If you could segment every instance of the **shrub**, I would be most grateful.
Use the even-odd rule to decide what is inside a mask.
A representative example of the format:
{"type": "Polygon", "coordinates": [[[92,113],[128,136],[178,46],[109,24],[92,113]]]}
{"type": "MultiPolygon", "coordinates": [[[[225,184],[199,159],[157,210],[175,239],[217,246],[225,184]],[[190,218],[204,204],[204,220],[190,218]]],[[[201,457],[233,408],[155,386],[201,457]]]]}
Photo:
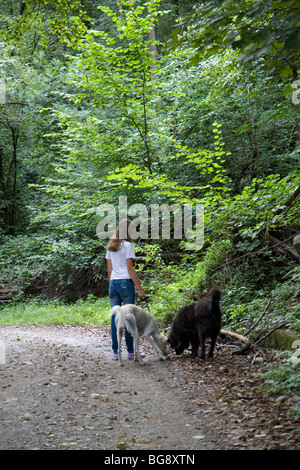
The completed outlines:
{"type": "Polygon", "coordinates": [[[279,366],[273,368],[264,373],[262,376],[265,382],[264,388],[264,392],[269,395],[288,394],[294,394],[299,397],[298,401],[291,407],[290,412],[296,419],[300,419],[300,396],[299,398],[300,383],[299,364],[300,362],[298,353],[289,351],[283,351],[278,354],[282,360],[279,366]]]}

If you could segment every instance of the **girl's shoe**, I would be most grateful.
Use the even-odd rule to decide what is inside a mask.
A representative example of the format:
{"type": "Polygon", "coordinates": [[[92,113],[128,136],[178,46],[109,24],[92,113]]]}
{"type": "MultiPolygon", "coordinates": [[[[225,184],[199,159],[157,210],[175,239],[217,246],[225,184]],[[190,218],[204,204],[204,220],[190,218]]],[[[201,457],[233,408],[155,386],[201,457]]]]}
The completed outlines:
{"type": "Polygon", "coordinates": [[[112,360],[116,360],[114,361],[118,360],[118,353],[113,353],[112,360]]]}
{"type": "MultiPolygon", "coordinates": [[[[128,353],[128,358],[129,360],[133,360],[134,358],[134,353],[128,353]]],[[[141,358],[145,358],[145,354],[144,352],[140,352],[140,354],[141,358]]]]}

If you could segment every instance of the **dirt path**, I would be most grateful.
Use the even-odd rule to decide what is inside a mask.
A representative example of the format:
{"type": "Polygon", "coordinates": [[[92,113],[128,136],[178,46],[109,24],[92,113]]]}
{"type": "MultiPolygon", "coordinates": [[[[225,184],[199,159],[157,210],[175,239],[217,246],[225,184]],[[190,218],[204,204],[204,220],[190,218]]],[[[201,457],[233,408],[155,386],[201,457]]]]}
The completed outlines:
{"type": "Polygon", "coordinates": [[[272,401],[263,397],[257,390],[258,373],[265,367],[269,352],[260,360],[255,356],[232,358],[230,351],[219,346],[215,358],[204,363],[192,362],[188,356],[181,357],[171,356],[167,361],[159,361],[149,345],[144,343],[147,363],[144,367],[127,360],[123,368],[111,360],[110,335],[107,328],[93,328],[23,326],[17,327],[0,327],[0,345],[5,352],[5,363],[0,365],[0,449],[48,449],[159,450],[182,451],[228,449],[299,449],[299,440],[296,432],[297,424],[289,420],[287,412],[289,405],[288,400],[272,401]]]}

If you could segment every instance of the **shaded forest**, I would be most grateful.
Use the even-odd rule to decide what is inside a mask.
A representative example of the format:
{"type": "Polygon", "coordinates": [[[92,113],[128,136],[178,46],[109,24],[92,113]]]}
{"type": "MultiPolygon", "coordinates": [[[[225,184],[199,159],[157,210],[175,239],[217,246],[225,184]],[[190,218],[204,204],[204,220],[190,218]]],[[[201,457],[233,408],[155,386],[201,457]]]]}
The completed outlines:
{"type": "Polygon", "coordinates": [[[219,285],[224,291],[222,306],[225,325],[242,333],[258,319],[270,298],[271,305],[260,326],[262,332],[283,324],[300,331],[299,285],[300,221],[300,73],[300,4],[295,0],[240,1],[126,0],[96,2],[92,0],[19,1],[1,0],[0,11],[0,265],[2,315],[18,303],[37,298],[42,302],[56,299],[69,303],[80,301],[92,302],[107,295],[107,275],[105,261],[106,240],[98,240],[96,229],[99,219],[98,206],[109,204],[118,207],[120,196],[127,196],[128,205],[141,204],[150,210],[151,205],[204,205],[204,244],[197,250],[186,250],[186,233],[177,239],[173,236],[171,216],[171,238],[142,239],[136,244],[137,266],[153,312],[163,325],[167,325],[181,306],[205,294],[212,285],[219,285]]]}

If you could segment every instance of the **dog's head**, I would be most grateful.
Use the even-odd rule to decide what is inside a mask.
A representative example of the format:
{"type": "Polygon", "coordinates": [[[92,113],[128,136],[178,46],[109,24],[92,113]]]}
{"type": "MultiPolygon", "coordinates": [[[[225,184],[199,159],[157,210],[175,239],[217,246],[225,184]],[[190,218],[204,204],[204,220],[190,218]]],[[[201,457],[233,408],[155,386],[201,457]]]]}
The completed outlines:
{"type": "Polygon", "coordinates": [[[159,349],[161,353],[162,354],[166,356],[168,355],[167,346],[167,338],[161,333],[157,333],[159,334],[154,334],[152,337],[156,345],[159,349]]]}
{"type": "Polygon", "coordinates": [[[159,345],[161,350],[164,355],[168,355],[167,346],[167,338],[162,334],[160,334],[159,341],[160,341],[160,345],[159,345]]]}
{"type": "Polygon", "coordinates": [[[170,348],[175,349],[175,351],[177,355],[181,355],[186,347],[186,345],[182,343],[182,342],[178,336],[171,331],[171,332],[167,340],[167,343],[172,347],[170,348]]]}

